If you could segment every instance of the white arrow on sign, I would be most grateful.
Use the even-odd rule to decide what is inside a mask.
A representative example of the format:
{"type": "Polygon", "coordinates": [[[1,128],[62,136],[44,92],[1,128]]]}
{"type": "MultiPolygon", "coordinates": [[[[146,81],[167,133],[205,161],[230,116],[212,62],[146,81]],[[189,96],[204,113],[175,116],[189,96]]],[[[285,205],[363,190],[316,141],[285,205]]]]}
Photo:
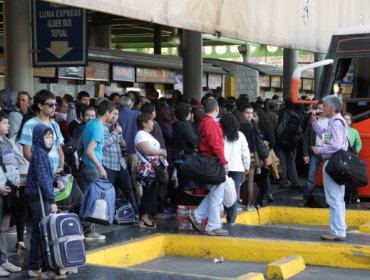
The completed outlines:
{"type": "Polygon", "coordinates": [[[50,48],[47,48],[47,50],[60,59],[68,53],[72,48],[71,49],[68,45],[68,41],[51,41],[51,43],[50,48]]]}

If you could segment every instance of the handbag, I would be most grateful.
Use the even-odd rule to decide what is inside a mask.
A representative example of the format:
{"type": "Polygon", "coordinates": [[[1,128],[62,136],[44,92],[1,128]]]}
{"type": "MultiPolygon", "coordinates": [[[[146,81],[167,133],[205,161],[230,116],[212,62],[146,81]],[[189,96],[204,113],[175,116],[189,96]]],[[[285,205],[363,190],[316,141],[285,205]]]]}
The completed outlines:
{"type": "Polygon", "coordinates": [[[160,157],[158,162],[156,166],[154,168],[157,179],[159,184],[168,184],[169,180],[169,175],[167,170],[168,162],[167,165],[166,167],[166,163],[163,162],[167,162],[163,157],[160,157]]]}
{"type": "Polygon", "coordinates": [[[268,157],[269,153],[269,149],[268,147],[263,140],[259,133],[258,129],[256,128],[254,131],[254,135],[255,147],[259,157],[261,160],[265,160],[268,157]]]}
{"type": "Polygon", "coordinates": [[[352,188],[357,188],[369,185],[368,184],[368,171],[367,166],[365,161],[354,154],[341,149],[333,154],[328,163],[325,170],[336,183],[340,185],[345,185],[352,188]]]}
{"type": "Polygon", "coordinates": [[[223,201],[223,205],[228,208],[232,206],[236,202],[237,198],[237,195],[234,181],[233,180],[233,179],[228,176],[226,176],[226,179],[219,187],[223,186],[224,188],[224,194],[223,201]]]}
{"type": "Polygon", "coordinates": [[[204,155],[201,155],[197,152],[192,155],[188,156],[180,168],[181,170],[181,175],[185,178],[193,180],[198,182],[202,184],[218,185],[224,182],[226,178],[225,170],[223,166],[217,158],[204,155]]]}
{"type": "Polygon", "coordinates": [[[137,145],[136,146],[137,150],[146,161],[144,164],[146,169],[150,169],[145,171],[140,175],[140,168],[138,168],[139,174],[139,180],[143,185],[148,186],[155,181],[158,181],[159,184],[167,184],[169,180],[169,176],[167,170],[168,163],[166,159],[162,157],[159,157],[157,161],[151,160],[143,153],[137,145]],[[154,177],[153,179],[153,175],[151,171],[152,167],[154,170],[154,177]]]}

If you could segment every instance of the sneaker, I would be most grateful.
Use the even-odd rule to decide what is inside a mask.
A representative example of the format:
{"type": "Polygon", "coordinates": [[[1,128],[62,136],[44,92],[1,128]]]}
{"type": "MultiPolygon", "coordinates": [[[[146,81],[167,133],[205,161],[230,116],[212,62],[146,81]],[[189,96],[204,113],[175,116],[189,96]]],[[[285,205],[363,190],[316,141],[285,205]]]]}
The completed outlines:
{"type": "Polygon", "coordinates": [[[4,268],[0,267],[0,277],[5,277],[10,275],[10,273],[6,270],[4,268]]]}
{"type": "Polygon", "coordinates": [[[86,241],[99,240],[105,240],[106,236],[102,235],[101,235],[95,231],[95,224],[91,224],[89,228],[84,232],[85,238],[86,241]]]}
{"type": "Polygon", "coordinates": [[[66,278],[66,274],[58,275],[53,271],[49,270],[45,272],[42,272],[41,277],[41,279],[62,279],[66,278]]]}
{"type": "Polygon", "coordinates": [[[12,273],[21,271],[21,268],[17,266],[16,266],[8,261],[5,261],[2,265],[1,263],[1,268],[4,269],[9,272],[13,272],[12,273]]]}
{"type": "Polygon", "coordinates": [[[250,205],[248,206],[247,207],[247,211],[256,211],[257,210],[255,206],[251,205],[250,205]]]}
{"type": "Polygon", "coordinates": [[[39,270],[28,270],[28,276],[32,278],[36,278],[40,277],[42,272],[40,268],[39,270]]]}
{"type": "Polygon", "coordinates": [[[203,232],[204,230],[201,224],[202,223],[199,223],[196,219],[196,218],[193,213],[191,214],[190,214],[188,218],[192,225],[193,225],[194,229],[198,230],[199,232],[203,232]]]}
{"type": "Polygon", "coordinates": [[[321,235],[320,237],[322,240],[333,241],[345,241],[346,239],[346,237],[340,236],[335,235],[331,233],[325,235],[321,235]]]}
{"type": "Polygon", "coordinates": [[[210,236],[225,236],[229,235],[229,231],[221,228],[217,229],[215,229],[211,231],[209,231],[206,233],[210,236]]]}
{"type": "Polygon", "coordinates": [[[15,226],[11,226],[6,230],[6,234],[9,235],[17,234],[16,226],[14,225],[15,226]]]}

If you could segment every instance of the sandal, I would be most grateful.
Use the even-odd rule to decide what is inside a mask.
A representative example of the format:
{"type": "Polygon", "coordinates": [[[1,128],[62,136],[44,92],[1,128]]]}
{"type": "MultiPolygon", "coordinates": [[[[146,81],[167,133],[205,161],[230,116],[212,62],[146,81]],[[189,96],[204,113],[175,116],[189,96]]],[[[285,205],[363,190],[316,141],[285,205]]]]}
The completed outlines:
{"type": "Polygon", "coordinates": [[[152,224],[150,224],[142,220],[140,220],[139,225],[139,227],[146,228],[156,228],[156,225],[153,221],[152,224]]]}

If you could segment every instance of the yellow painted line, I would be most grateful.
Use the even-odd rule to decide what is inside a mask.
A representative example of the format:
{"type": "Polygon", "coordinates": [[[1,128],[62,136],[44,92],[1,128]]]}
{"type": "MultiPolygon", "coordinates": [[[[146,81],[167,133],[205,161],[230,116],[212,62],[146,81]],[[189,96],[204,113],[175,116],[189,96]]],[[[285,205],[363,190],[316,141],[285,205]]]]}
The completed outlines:
{"type": "Polygon", "coordinates": [[[98,249],[87,253],[87,263],[97,265],[112,267],[120,267],[120,268],[133,266],[138,264],[156,259],[161,257],[165,255],[165,250],[164,252],[165,245],[164,245],[166,238],[164,235],[154,235],[150,237],[146,237],[141,239],[106,247],[102,249],[98,249]]]}
{"type": "MultiPolygon", "coordinates": [[[[329,225],[329,209],[315,208],[282,207],[274,206],[260,208],[260,224],[258,220],[258,215],[256,211],[251,211],[239,212],[236,221],[237,224],[254,225],[263,225],[271,223],[286,224],[293,224],[312,225],[325,226],[329,225]]],[[[370,222],[370,211],[358,210],[346,210],[346,222],[349,227],[358,227],[369,222],[370,222]]]]}
{"type": "Polygon", "coordinates": [[[252,273],[248,273],[240,276],[234,279],[241,280],[265,280],[264,275],[262,273],[258,273],[250,272],[252,273]]]}
{"type": "Polygon", "coordinates": [[[213,237],[189,235],[167,235],[166,240],[166,255],[185,256],[189,256],[207,258],[213,258],[217,256],[223,256],[225,260],[260,262],[271,262],[289,255],[299,255],[303,257],[306,264],[334,267],[351,268],[365,269],[370,270],[370,246],[365,246],[324,242],[282,241],[276,240],[220,237],[213,237]]]}
{"type": "Polygon", "coordinates": [[[287,279],[292,277],[305,270],[306,267],[303,258],[300,256],[294,255],[290,255],[274,262],[268,264],[267,267],[267,277],[270,278],[287,279]]]}
{"type": "Polygon", "coordinates": [[[265,262],[271,262],[289,255],[298,255],[302,256],[306,264],[334,267],[370,270],[370,246],[343,244],[344,243],[322,242],[286,241],[265,239],[238,238],[226,237],[212,237],[196,235],[187,235],[165,234],[163,235],[157,235],[93,251],[87,253],[87,262],[91,264],[115,267],[127,267],[155,259],[165,255],[176,256],[198,257],[212,259],[218,256],[223,256],[226,261],[265,262]]]}
{"type": "Polygon", "coordinates": [[[370,233],[370,222],[359,226],[359,231],[362,233],[370,233]]]}

